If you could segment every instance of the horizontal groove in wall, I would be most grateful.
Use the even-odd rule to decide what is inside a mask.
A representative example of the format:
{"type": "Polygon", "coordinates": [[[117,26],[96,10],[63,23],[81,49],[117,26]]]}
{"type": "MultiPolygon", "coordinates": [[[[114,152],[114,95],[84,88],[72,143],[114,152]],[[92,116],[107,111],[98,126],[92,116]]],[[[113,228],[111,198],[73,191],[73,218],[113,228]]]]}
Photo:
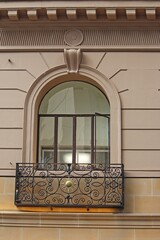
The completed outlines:
{"type": "Polygon", "coordinates": [[[147,111],[148,110],[159,111],[160,109],[160,108],[121,108],[122,111],[129,110],[131,111],[134,110],[132,111],[136,110],[140,110],[141,111],[142,110],[147,111]]]}
{"type": "Polygon", "coordinates": [[[22,130],[24,128],[20,127],[0,127],[0,130],[9,130],[7,129],[12,130],[22,130]]]}
{"type": "Polygon", "coordinates": [[[0,148],[0,150],[22,150],[22,148],[13,148],[15,147],[11,148],[4,147],[0,148]]]}
{"type": "Polygon", "coordinates": [[[129,130],[134,131],[134,130],[141,131],[152,131],[150,130],[156,131],[160,131],[160,128],[122,128],[121,130],[126,131],[124,130],[128,131],[127,130],[131,131],[129,130]]]}
{"type": "Polygon", "coordinates": [[[127,170],[123,173],[125,174],[124,178],[160,178],[160,171],[153,170],[151,171],[147,170],[149,171],[138,170],[140,171],[136,170],[127,170]]]}
{"type": "Polygon", "coordinates": [[[0,110],[24,110],[24,108],[23,108],[19,107],[21,108],[13,107],[14,108],[6,107],[0,107],[0,110]]]}
{"type": "Polygon", "coordinates": [[[150,148],[152,149],[146,148],[147,149],[140,148],[139,149],[133,148],[135,149],[128,148],[124,148],[126,149],[122,148],[122,151],[160,151],[160,148],[154,149],[150,148]]]}
{"type": "Polygon", "coordinates": [[[0,88],[0,91],[19,91],[25,93],[26,93],[28,92],[18,88],[0,88]]]}
{"type": "Polygon", "coordinates": [[[7,69],[9,68],[3,69],[1,67],[0,71],[4,71],[9,72],[7,71],[18,72],[16,71],[22,72],[20,71],[24,72],[22,71],[26,72],[28,70],[26,69],[15,69],[17,68],[11,69],[7,69]]]}

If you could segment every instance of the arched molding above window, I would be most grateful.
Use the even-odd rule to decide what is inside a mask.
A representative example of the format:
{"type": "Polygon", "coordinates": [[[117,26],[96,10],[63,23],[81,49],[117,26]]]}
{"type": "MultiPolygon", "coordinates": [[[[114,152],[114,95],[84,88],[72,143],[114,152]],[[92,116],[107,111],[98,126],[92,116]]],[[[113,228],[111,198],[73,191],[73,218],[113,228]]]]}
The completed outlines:
{"type": "Polygon", "coordinates": [[[29,91],[27,95],[25,103],[24,128],[23,154],[23,162],[36,162],[37,142],[37,124],[38,108],[41,101],[44,96],[50,89],[59,84],[63,82],[68,81],[78,80],[90,83],[99,88],[107,97],[110,103],[110,112],[111,116],[110,131],[110,159],[111,163],[121,163],[121,110],[120,99],[117,91],[113,83],[109,80],[102,74],[98,71],[87,66],[81,65],[78,74],[73,73],[68,75],[67,71],[66,66],[63,65],[56,68],[50,70],[46,72],[42,75],[34,82],[29,91]]]}

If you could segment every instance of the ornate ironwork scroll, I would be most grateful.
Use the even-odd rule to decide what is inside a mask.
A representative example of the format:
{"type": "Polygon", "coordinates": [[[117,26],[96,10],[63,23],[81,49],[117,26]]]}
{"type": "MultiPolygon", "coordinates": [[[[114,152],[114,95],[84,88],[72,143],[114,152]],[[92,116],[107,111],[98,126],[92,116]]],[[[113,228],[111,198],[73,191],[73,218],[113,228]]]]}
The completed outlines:
{"type": "Polygon", "coordinates": [[[71,207],[123,207],[124,182],[123,165],[112,165],[108,166],[100,165],[95,165],[61,164],[17,164],[16,171],[16,178],[15,201],[16,206],[48,206],[71,207]]]}

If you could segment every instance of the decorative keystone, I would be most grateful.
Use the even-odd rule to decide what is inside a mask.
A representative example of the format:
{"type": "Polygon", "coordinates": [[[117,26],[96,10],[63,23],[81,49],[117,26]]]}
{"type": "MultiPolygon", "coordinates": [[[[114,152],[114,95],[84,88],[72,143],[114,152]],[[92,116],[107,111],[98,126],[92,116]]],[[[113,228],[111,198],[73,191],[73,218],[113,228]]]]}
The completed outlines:
{"type": "Polygon", "coordinates": [[[79,71],[79,67],[81,62],[81,53],[80,49],[64,49],[64,59],[68,70],[66,70],[70,73],[77,73],[79,71]]]}

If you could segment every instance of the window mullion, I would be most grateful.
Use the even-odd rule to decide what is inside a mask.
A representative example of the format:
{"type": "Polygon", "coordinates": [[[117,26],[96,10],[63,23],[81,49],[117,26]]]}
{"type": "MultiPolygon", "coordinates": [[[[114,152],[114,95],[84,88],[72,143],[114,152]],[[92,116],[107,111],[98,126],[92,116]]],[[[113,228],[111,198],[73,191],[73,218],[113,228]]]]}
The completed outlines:
{"type": "Polygon", "coordinates": [[[95,132],[94,136],[95,134],[94,144],[95,152],[94,150],[95,156],[95,163],[97,163],[97,116],[95,113],[95,129],[94,127],[95,131],[95,132]]]}
{"type": "Polygon", "coordinates": [[[108,121],[108,157],[107,161],[110,165],[110,117],[107,117],[108,121]]]}
{"type": "Polygon", "coordinates": [[[94,114],[91,118],[91,163],[95,163],[95,148],[94,150],[95,146],[94,147],[95,144],[95,138],[94,140],[95,132],[95,117],[94,114]]]}
{"type": "Polygon", "coordinates": [[[54,132],[54,164],[57,164],[58,160],[57,162],[58,150],[58,116],[55,116],[54,132]]]}
{"type": "Polygon", "coordinates": [[[77,117],[75,116],[73,116],[73,143],[72,158],[72,163],[75,164],[76,162],[76,131],[77,117]]]}

